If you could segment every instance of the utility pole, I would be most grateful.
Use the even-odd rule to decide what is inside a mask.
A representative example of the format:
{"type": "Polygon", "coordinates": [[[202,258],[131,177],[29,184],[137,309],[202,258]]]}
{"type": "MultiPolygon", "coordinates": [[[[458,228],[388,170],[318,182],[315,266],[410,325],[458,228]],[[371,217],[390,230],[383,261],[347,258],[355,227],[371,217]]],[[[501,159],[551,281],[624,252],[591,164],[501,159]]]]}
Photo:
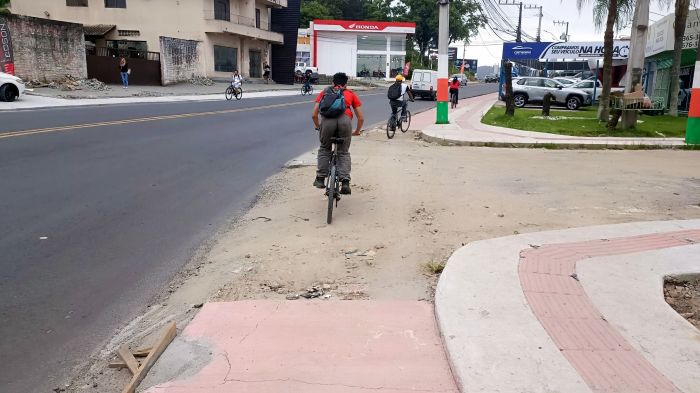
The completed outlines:
{"type": "MultiPolygon", "coordinates": [[[[628,93],[636,91],[637,85],[641,86],[641,81],[644,64],[647,33],[649,22],[650,0],[637,0],[635,7],[630,45],[625,92],[628,93]]],[[[637,111],[622,111],[622,129],[628,129],[635,128],[637,123],[637,111]]]]}
{"type": "Polygon", "coordinates": [[[536,42],[541,42],[541,26],[543,15],[543,7],[541,6],[526,4],[524,9],[538,9],[538,16],[539,20],[538,25],[536,40],[536,42]]]}
{"type": "Polygon", "coordinates": [[[696,70],[692,86],[691,99],[687,123],[687,128],[685,140],[687,144],[700,144],[700,70],[700,45],[700,40],[699,38],[697,53],[697,59],[695,65],[695,70],[696,70]]]}
{"type": "Polygon", "coordinates": [[[558,25],[565,25],[566,27],[566,32],[564,36],[564,41],[568,43],[569,37],[568,33],[569,29],[569,22],[565,21],[554,21],[553,24],[558,25]]]}
{"type": "Polygon", "coordinates": [[[516,35],[516,42],[522,42],[522,17],[523,3],[521,2],[517,2],[517,4],[515,0],[499,0],[499,5],[512,5],[519,6],[519,14],[517,30],[516,35]]]}
{"type": "Polygon", "coordinates": [[[438,49],[438,69],[437,92],[437,99],[436,124],[448,124],[448,79],[449,75],[448,58],[449,32],[449,6],[450,0],[438,0],[439,12],[439,26],[438,49]]]}

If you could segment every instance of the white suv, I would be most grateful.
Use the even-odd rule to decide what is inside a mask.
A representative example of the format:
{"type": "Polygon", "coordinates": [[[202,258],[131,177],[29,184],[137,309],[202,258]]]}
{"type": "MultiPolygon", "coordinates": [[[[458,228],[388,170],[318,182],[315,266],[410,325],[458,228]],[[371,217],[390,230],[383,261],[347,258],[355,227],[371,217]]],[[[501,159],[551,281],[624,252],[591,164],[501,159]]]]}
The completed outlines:
{"type": "Polygon", "coordinates": [[[545,93],[551,93],[554,97],[552,104],[565,106],[571,110],[576,110],[583,106],[588,106],[592,105],[592,98],[590,94],[582,90],[564,86],[560,83],[552,79],[537,77],[523,77],[513,81],[513,95],[515,106],[521,108],[530,103],[542,103],[545,93]]]}
{"type": "Polygon", "coordinates": [[[23,94],[25,90],[25,85],[23,81],[19,78],[12,75],[6,73],[0,72],[0,101],[13,102],[17,98],[23,94]]]}

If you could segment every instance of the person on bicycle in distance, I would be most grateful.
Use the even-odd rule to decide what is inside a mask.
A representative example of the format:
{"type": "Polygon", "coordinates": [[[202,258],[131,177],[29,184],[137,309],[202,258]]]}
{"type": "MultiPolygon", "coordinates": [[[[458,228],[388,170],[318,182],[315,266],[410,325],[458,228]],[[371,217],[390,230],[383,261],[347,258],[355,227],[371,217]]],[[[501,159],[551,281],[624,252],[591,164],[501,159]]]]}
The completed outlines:
{"type": "Polygon", "coordinates": [[[457,77],[455,76],[449,84],[449,87],[450,99],[452,99],[452,95],[454,94],[456,100],[455,105],[455,107],[457,103],[459,98],[459,93],[460,83],[457,77]]]}
{"type": "Polygon", "coordinates": [[[303,75],[302,77],[303,85],[304,90],[308,92],[309,90],[310,92],[311,82],[311,77],[312,73],[311,70],[307,70],[303,75]]]}
{"type": "Polygon", "coordinates": [[[398,111],[398,108],[401,108],[401,120],[405,119],[406,115],[408,101],[412,99],[411,95],[412,89],[402,82],[406,79],[401,74],[397,74],[395,78],[395,82],[389,87],[387,95],[390,101],[390,106],[392,111],[392,115],[396,115],[398,111]]]}
{"type": "Polygon", "coordinates": [[[348,78],[345,73],[340,72],[333,75],[333,85],[325,89],[317,96],[312,113],[312,119],[316,128],[320,131],[320,146],[318,152],[317,173],[313,185],[321,189],[325,187],[325,179],[329,173],[329,164],[332,153],[331,137],[344,138],[344,143],[338,146],[337,173],[342,184],[340,194],[351,194],[350,182],[351,160],[349,150],[351,142],[351,135],[357,136],[361,134],[364,118],[360,100],[354,92],[346,88],[348,78]],[[357,119],[357,127],[353,133],[352,129],[353,109],[357,119]],[[321,119],[319,122],[319,114],[321,114],[321,119]]]}
{"type": "Polygon", "coordinates": [[[237,70],[234,70],[234,72],[232,76],[232,81],[231,85],[236,89],[240,89],[242,85],[242,78],[239,74],[237,70]]]}

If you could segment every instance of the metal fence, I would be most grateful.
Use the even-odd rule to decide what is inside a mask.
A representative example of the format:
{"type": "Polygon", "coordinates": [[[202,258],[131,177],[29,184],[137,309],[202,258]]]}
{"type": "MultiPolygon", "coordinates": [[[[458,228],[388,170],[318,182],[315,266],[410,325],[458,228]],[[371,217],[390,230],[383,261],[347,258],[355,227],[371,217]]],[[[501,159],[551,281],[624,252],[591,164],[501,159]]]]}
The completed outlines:
{"type": "Polygon", "coordinates": [[[252,27],[256,27],[256,22],[254,18],[245,17],[231,12],[221,11],[223,10],[206,9],[208,10],[204,10],[204,20],[216,20],[230,22],[236,24],[252,27]]]}
{"type": "Polygon", "coordinates": [[[119,58],[121,57],[133,59],[141,59],[151,61],[160,61],[160,53],[127,49],[122,49],[102,47],[86,47],[86,55],[105,57],[112,57],[119,58]]]}

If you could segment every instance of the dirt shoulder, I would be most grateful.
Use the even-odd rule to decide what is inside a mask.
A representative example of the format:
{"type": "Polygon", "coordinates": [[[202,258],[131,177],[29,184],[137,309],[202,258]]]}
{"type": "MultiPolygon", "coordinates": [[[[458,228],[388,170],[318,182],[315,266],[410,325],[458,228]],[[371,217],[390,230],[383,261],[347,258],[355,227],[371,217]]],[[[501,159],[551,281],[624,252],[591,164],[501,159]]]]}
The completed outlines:
{"type": "Polygon", "coordinates": [[[68,390],[84,392],[116,392],[126,383],[129,371],[106,369],[106,361],[120,343],[148,343],[161,326],[169,320],[176,320],[181,328],[196,312],[196,304],[210,301],[271,298],[276,299],[294,298],[316,286],[322,297],[337,299],[398,299],[431,301],[436,277],[425,268],[426,263],[445,261],[453,251],[468,242],[520,233],[594,225],[649,220],[700,218],[700,162],[697,151],[589,151],[447,147],[414,140],[411,134],[400,134],[390,141],[377,132],[353,140],[353,196],[344,197],[334,214],[334,224],[325,225],[325,198],[320,191],[311,187],[315,167],[287,169],[270,179],[255,206],[210,242],[155,302],[146,308],[143,316],[124,328],[90,363],[68,390]]]}

